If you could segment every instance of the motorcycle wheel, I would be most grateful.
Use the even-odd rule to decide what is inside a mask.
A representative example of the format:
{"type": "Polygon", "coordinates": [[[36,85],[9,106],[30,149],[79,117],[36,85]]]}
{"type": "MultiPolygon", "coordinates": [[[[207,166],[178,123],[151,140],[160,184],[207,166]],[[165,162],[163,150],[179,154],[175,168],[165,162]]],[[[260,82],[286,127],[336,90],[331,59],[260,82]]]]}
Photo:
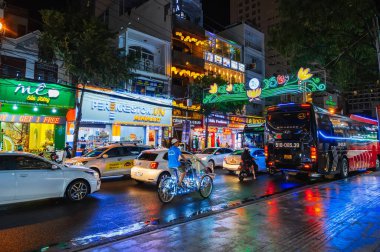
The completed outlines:
{"type": "Polygon", "coordinates": [[[177,184],[175,180],[170,177],[168,177],[163,180],[160,183],[158,187],[158,196],[161,202],[164,203],[168,203],[172,201],[177,192],[177,184]]]}
{"type": "Polygon", "coordinates": [[[210,175],[205,175],[201,178],[199,191],[201,196],[204,198],[208,198],[212,192],[213,188],[213,181],[210,175]]]}
{"type": "Polygon", "coordinates": [[[243,171],[239,173],[239,181],[242,182],[243,181],[246,176],[247,178],[247,175],[245,171],[243,171]]]}

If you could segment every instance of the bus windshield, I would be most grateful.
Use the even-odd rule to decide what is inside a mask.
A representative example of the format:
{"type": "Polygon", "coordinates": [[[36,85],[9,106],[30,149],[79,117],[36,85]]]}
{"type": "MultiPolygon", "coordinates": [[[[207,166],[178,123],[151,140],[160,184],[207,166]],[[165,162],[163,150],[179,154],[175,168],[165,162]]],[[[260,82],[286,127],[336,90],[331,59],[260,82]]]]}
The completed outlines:
{"type": "Polygon", "coordinates": [[[285,130],[294,131],[305,130],[309,131],[310,129],[310,112],[306,111],[293,111],[291,112],[275,112],[268,114],[267,119],[268,126],[275,130],[285,130]]]}

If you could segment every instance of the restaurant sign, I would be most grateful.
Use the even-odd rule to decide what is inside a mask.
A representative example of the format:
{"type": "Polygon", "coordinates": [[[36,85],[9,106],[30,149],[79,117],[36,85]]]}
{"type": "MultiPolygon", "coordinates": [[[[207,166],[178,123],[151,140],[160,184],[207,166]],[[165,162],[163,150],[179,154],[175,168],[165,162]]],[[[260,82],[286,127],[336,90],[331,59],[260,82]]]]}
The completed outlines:
{"type": "Polygon", "coordinates": [[[0,101],[2,102],[18,104],[42,104],[54,107],[67,108],[73,108],[75,103],[75,93],[73,89],[57,84],[23,81],[12,79],[0,79],[0,101]]]}

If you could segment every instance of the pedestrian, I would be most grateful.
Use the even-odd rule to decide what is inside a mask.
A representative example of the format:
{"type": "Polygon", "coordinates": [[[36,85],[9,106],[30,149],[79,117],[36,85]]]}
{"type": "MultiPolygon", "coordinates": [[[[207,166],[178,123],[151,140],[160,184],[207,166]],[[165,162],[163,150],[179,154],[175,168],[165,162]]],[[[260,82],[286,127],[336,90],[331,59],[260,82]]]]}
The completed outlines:
{"type": "Polygon", "coordinates": [[[66,158],[66,159],[70,159],[72,156],[71,152],[72,148],[69,144],[70,143],[66,142],[66,145],[64,149],[65,150],[66,158]]]}

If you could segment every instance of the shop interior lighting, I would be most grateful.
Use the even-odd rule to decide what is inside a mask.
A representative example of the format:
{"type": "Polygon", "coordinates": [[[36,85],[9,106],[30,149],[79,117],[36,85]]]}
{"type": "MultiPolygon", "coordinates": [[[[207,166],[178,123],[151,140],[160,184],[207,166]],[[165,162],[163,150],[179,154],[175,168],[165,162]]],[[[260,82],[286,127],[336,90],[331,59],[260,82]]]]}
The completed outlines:
{"type": "Polygon", "coordinates": [[[56,108],[53,108],[52,111],[52,113],[56,113],[57,112],[56,108]]]}
{"type": "Polygon", "coordinates": [[[18,108],[18,107],[15,103],[12,108],[14,109],[12,110],[17,110],[18,108]]]}
{"type": "Polygon", "coordinates": [[[36,108],[35,106],[33,109],[34,112],[37,112],[38,110],[37,106],[36,108]]]}

